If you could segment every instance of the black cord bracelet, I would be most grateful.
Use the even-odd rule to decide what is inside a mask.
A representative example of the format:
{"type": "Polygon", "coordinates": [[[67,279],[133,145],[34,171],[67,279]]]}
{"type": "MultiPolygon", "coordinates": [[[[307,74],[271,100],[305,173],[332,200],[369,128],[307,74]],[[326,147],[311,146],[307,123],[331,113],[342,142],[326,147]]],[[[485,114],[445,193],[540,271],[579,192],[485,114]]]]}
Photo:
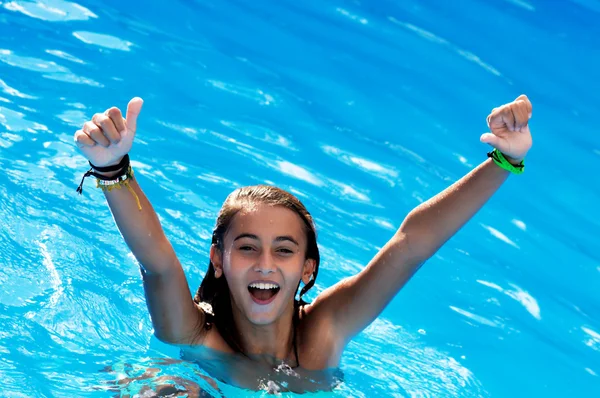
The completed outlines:
{"type": "Polygon", "coordinates": [[[130,164],[130,159],[128,154],[123,157],[123,159],[116,165],[102,167],[96,166],[88,161],[91,167],[83,176],[81,181],[76,191],[77,193],[82,194],[84,179],[90,176],[94,176],[100,180],[106,181],[117,180],[128,172],[130,164]],[[119,172],[112,176],[106,176],[96,172],[113,172],[118,171],[119,172]]]}

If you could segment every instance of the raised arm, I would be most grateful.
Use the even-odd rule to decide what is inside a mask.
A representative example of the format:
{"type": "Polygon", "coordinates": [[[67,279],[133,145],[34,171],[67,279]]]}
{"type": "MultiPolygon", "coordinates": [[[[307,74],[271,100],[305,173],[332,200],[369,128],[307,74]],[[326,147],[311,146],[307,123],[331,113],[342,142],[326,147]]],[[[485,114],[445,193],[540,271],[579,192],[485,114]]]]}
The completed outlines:
{"type": "MultiPolygon", "coordinates": [[[[473,216],[499,188],[510,173],[496,164],[492,159],[488,159],[451,186],[411,211],[401,225],[396,233],[361,272],[340,282],[322,293],[313,304],[314,310],[322,316],[331,318],[337,336],[346,341],[370,324],[425,261],[429,258],[473,216]]],[[[531,114],[531,105],[526,96],[520,96],[514,102],[494,109],[488,119],[488,124],[492,133],[483,134],[480,141],[488,143],[504,153],[511,164],[519,164],[531,146],[531,137],[527,123],[531,114]]]]}
{"type": "MultiPolygon", "coordinates": [[[[141,265],[147,304],[157,338],[167,342],[183,344],[190,343],[202,329],[197,326],[203,325],[204,313],[194,303],[181,265],[170,243],[166,237],[155,212],[134,177],[128,179],[130,189],[119,189],[105,190],[105,195],[116,223],[125,241],[133,254],[141,265]]],[[[118,108],[112,108],[101,114],[96,114],[91,121],[85,123],[82,130],[75,132],[75,140],[82,153],[95,167],[107,167],[118,164],[129,151],[135,135],[137,118],[142,106],[142,99],[134,98],[128,105],[126,120],[118,108]]],[[[105,176],[115,175],[120,172],[97,172],[105,176]]]]}

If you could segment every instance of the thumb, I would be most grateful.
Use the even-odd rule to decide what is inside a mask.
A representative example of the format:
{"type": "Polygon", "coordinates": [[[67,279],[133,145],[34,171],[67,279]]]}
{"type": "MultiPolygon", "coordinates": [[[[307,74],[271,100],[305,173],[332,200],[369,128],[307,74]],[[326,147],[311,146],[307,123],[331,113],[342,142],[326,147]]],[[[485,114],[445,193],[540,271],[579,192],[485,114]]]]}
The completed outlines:
{"type": "Polygon", "coordinates": [[[141,110],[143,104],[143,100],[139,97],[134,97],[129,103],[127,107],[126,118],[126,123],[128,129],[134,132],[136,131],[137,123],[137,118],[141,110]]]}
{"type": "Polygon", "coordinates": [[[480,140],[482,143],[486,143],[496,148],[500,145],[501,139],[497,136],[491,133],[485,133],[481,135],[480,140]]]}

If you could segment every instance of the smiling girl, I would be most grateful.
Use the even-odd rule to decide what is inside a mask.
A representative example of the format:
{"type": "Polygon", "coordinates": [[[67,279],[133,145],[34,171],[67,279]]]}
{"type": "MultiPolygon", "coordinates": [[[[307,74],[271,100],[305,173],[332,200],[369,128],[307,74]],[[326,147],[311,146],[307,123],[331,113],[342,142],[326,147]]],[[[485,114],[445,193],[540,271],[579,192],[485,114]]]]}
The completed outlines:
{"type": "Polygon", "coordinates": [[[75,133],[75,142],[92,167],[86,174],[95,176],[105,195],[120,232],[141,266],[147,303],[156,335],[162,341],[184,347],[184,357],[203,358],[228,357],[227,379],[237,384],[257,389],[257,379],[282,365],[298,374],[336,368],[347,343],[374,320],[417,270],[483,206],[512,172],[519,175],[523,170],[523,159],[533,143],[528,125],[532,108],[526,96],[522,95],[512,102],[494,109],[487,119],[490,132],[482,135],[480,140],[494,147],[489,158],[447,189],[412,210],[392,237],[362,271],[326,289],[310,305],[301,298],[314,284],[318,273],[320,259],[313,219],[302,203],[293,195],[276,187],[264,185],[239,188],[227,197],[218,215],[212,238],[208,270],[193,299],[183,269],[152,208],[133,175],[128,156],[135,136],[142,100],[136,97],[129,102],[125,119],[116,107],[96,115],[75,133]],[[242,363],[246,364],[246,372],[240,369],[242,363]],[[295,296],[302,285],[298,301],[295,296]]]}

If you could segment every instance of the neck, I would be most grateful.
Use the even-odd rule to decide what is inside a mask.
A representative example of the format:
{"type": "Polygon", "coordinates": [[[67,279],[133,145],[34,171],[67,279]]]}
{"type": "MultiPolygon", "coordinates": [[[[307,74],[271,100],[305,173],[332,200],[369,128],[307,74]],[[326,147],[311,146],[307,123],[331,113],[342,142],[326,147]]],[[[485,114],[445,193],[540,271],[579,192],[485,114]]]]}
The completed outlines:
{"type": "MultiPolygon", "coordinates": [[[[293,319],[295,308],[293,301],[281,316],[276,319],[273,323],[265,325],[258,325],[252,324],[233,304],[233,317],[239,332],[241,347],[246,355],[252,357],[256,356],[262,360],[267,361],[274,365],[278,364],[280,361],[288,359],[293,351],[294,338],[293,319]]],[[[292,354],[293,361],[298,360],[292,354]]]]}

